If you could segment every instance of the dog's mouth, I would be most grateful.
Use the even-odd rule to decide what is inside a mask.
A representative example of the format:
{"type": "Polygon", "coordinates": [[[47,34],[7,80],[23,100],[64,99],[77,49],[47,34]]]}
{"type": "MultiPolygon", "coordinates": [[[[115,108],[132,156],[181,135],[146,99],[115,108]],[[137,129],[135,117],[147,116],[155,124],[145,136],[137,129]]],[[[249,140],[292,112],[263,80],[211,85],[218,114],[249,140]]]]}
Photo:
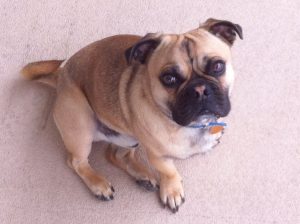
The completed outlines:
{"type": "MultiPolygon", "coordinates": [[[[222,117],[226,117],[219,114],[217,114],[207,110],[203,110],[205,111],[200,111],[197,113],[181,113],[177,111],[173,111],[172,116],[172,120],[176,122],[178,124],[182,126],[188,126],[197,124],[198,125],[203,124],[203,125],[207,124],[211,122],[216,122],[222,117]]],[[[185,112],[187,111],[182,111],[185,112]]]]}

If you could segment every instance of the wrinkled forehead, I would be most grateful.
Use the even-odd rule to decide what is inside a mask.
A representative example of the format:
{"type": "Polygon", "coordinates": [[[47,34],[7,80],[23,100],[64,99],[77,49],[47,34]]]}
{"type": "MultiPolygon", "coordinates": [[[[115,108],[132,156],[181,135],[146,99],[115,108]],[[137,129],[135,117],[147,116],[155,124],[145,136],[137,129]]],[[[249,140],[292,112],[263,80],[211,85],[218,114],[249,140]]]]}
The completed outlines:
{"type": "Polygon", "coordinates": [[[200,58],[207,57],[214,57],[216,56],[221,58],[225,60],[225,61],[230,60],[231,55],[229,46],[224,42],[217,37],[206,31],[202,29],[197,29],[184,34],[183,33],[184,38],[183,42],[186,42],[186,47],[187,47],[191,57],[196,59],[197,58],[202,59],[200,58]]]}
{"type": "Polygon", "coordinates": [[[195,70],[201,69],[202,64],[205,60],[213,57],[217,57],[224,60],[225,62],[230,63],[231,61],[231,55],[229,46],[221,40],[208,32],[201,29],[197,29],[184,34],[176,35],[165,35],[163,36],[161,44],[159,48],[164,49],[160,52],[164,52],[165,58],[164,62],[167,66],[170,64],[175,64],[179,65],[181,70],[188,72],[190,69],[191,62],[195,70]]]}

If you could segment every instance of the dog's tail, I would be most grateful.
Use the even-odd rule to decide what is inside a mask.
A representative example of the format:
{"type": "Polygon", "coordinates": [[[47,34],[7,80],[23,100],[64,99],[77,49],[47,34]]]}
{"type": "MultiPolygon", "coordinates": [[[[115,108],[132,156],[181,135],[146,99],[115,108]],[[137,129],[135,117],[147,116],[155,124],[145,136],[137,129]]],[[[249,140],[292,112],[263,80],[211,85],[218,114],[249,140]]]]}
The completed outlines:
{"type": "Polygon", "coordinates": [[[61,64],[62,64],[64,60],[50,60],[48,61],[43,61],[33,62],[28,64],[24,67],[22,68],[21,72],[24,77],[29,80],[35,80],[39,82],[44,83],[50,86],[55,88],[57,83],[57,80],[60,68],[59,68],[61,64]]]}

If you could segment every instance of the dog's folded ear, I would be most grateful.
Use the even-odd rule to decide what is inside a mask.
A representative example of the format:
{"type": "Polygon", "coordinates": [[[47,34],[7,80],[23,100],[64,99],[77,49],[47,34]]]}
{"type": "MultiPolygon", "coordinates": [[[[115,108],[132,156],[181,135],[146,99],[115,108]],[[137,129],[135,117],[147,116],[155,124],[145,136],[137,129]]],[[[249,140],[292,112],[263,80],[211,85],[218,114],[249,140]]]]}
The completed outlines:
{"type": "Polygon", "coordinates": [[[142,64],[146,63],[147,60],[153,51],[156,49],[160,42],[160,35],[155,33],[149,33],[146,35],[139,41],[133,46],[129,48],[125,51],[125,56],[128,64],[132,64],[135,60],[136,61],[142,64]]]}
{"type": "Polygon", "coordinates": [[[216,36],[220,38],[226,42],[231,46],[232,46],[236,38],[236,33],[241,38],[239,39],[243,39],[243,33],[242,28],[240,25],[230,22],[231,21],[212,19],[214,18],[209,18],[205,23],[201,24],[199,28],[201,28],[205,29],[216,36]]]}

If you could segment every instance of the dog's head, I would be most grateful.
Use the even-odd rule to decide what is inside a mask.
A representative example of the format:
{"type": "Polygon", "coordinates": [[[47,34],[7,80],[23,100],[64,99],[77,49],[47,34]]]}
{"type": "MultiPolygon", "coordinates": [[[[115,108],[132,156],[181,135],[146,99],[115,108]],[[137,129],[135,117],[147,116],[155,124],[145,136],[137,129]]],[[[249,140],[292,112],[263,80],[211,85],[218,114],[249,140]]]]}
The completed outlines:
{"type": "Polygon", "coordinates": [[[144,66],[147,75],[145,84],[149,86],[153,98],[156,104],[178,124],[185,126],[196,120],[203,115],[214,115],[218,117],[222,117],[227,116],[231,108],[229,97],[234,79],[230,49],[236,37],[236,33],[242,39],[242,29],[239,25],[228,21],[224,21],[213,19],[209,19],[203,24],[201,24],[199,28],[180,35],[168,34],[148,34],[126,52],[128,63],[138,66],[144,66]]]}

